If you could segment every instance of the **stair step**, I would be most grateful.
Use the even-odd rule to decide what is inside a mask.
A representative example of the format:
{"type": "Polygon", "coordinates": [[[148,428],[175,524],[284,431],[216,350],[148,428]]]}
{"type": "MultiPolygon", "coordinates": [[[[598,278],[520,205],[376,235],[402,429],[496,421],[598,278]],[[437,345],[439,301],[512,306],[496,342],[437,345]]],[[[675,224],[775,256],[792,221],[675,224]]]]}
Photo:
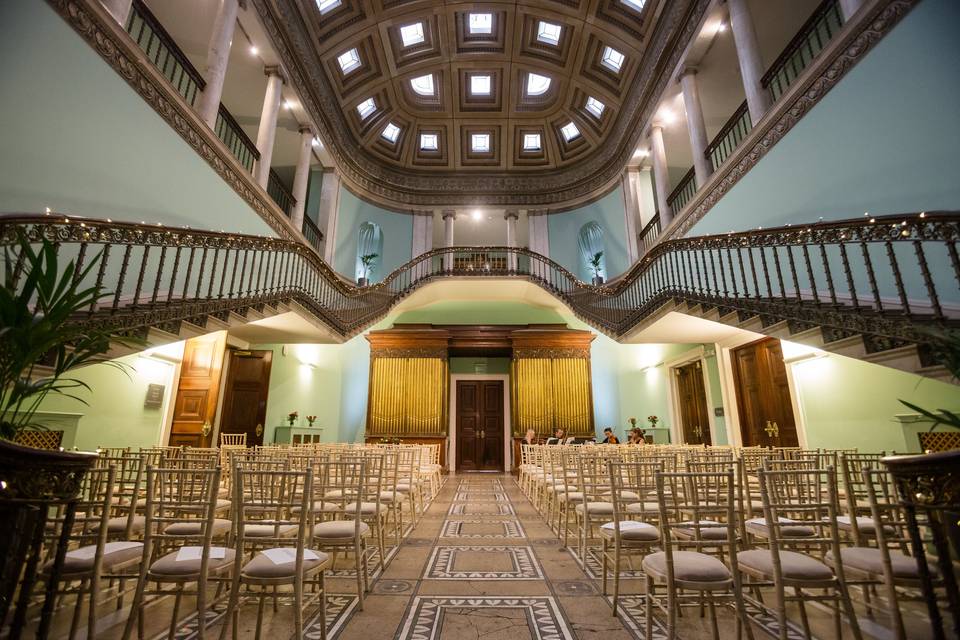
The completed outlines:
{"type": "Polygon", "coordinates": [[[918,350],[917,345],[913,344],[909,344],[896,348],[878,352],[866,354],[859,358],[864,361],[882,365],[894,368],[911,373],[919,373],[923,370],[930,367],[923,367],[918,350]]]}

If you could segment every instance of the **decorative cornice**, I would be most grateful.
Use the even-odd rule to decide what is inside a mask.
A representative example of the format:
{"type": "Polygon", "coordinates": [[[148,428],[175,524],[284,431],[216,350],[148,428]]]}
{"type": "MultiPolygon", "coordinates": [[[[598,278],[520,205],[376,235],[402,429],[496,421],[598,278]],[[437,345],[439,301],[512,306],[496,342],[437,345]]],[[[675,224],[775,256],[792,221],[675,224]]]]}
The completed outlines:
{"type": "Polygon", "coordinates": [[[382,358],[398,358],[402,359],[411,358],[432,358],[446,360],[448,356],[448,347],[375,347],[371,346],[371,359],[382,358]]]}
{"type": "Polygon", "coordinates": [[[660,241],[684,237],[720,200],[730,190],[817,104],[823,99],[858,62],[917,4],[920,0],[875,0],[874,4],[855,14],[856,23],[849,25],[814,60],[810,67],[751,132],[739,147],[681,212],[675,212],[673,220],[660,237],[660,241]]]}
{"type": "Polygon", "coordinates": [[[140,95],[142,99],[158,113],[208,164],[281,238],[301,240],[301,235],[293,229],[286,217],[265,191],[258,186],[225,146],[146,58],[142,52],[97,0],[47,0],[48,4],[140,95]]]}
{"type": "Polygon", "coordinates": [[[512,360],[525,359],[590,359],[590,351],[589,347],[513,347],[512,360]]]}
{"type": "Polygon", "coordinates": [[[672,79],[671,75],[688,43],[694,35],[711,0],[675,0],[667,4],[640,63],[642,69],[624,100],[620,115],[609,137],[618,144],[603,144],[593,155],[567,168],[539,174],[521,174],[504,172],[476,174],[432,174],[397,170],[374,160],[350,138],[340,103],[316,55],[309,32],[294,0],[250,0],[288,73],[288,79],[338,164],[345,181],[367,198],[390,207],[409,205],[562,205],[588,198],[618,182],[623,168],[631,158],[641,134],[640,127],[653,113],[656,101],[672,79]]]}

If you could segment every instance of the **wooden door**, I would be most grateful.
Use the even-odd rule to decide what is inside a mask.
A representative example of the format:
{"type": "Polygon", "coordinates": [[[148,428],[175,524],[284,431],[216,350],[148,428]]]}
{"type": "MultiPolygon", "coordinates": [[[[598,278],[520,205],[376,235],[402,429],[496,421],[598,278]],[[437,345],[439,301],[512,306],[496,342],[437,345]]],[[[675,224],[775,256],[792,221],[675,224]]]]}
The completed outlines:
{"type": "Polygon", "coordinates": [[[174,410],[173,420],[169,442],[171,446],[184,445],[198,447],[211,447],[214,422],[219,394],[224,353],[226,332],[220,332],[186,340],[174,410]]]}
{"type": "Polygon", "coordinates": [[[503,388],[503,381],[480,381],[457,381],[456,389],[457,407],[456,418],[457,440],[457,469],[461,471],[503,471],[503,427],[504,423],[503,388]]]}
{"type": "Polygon", "coordinates": [[[798,445],[795,419],[780,342],[775,339],[765,339],[733,350],[734,375],[743,446],[774,446],[793,447],[798,445]]]}
{"type": "Polygon", "coordinates": [[[222,416],[220,426],[220,433],[246,433],[247,446],[262,445],[265,425],[270,372],[273,352],[269,350],[230,350],[229,355],[229,363],[222,416]]]}
{"type": "Polygon", "coordinates": [[[710,422],[707,404],[703,369],[700,361],[696,361],[675,369],[675,375],[679,405],[681,426],[683,441],[688,444],[711,444],[710,422]]]}

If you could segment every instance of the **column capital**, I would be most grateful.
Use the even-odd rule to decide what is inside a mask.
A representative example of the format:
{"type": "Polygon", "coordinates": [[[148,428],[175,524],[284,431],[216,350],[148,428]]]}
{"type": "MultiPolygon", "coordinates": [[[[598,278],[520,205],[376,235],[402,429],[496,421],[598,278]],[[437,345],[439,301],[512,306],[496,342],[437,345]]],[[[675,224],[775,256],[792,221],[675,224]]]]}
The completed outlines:
{"type": "Polygon", "coordinates": [[[451,219],[456,221],[456,211],[451,209],[444,209],[441,214],[443,220],[451,219]]]}
{"type": "Polygon", "coordinates": [[[527,211],[528,218],[529,217],[544,216],[548,215],[549,211],[548,209],[531,209],[527,211]]]}
{"type": "Polygon", "coordinates": [[[310,125],[300,125],[297,131],[301,134],[308,134],[312,136],[315,136],[313,129],[310,125]]]}
{"type": "Polygon", "coordinates": [[[286,84],[286,79],[282,69],[279,65],[269,65],[264,67],[264,72],[265,76],[269,77],[274,76],[278,77],[282,83],[286,84]]]}
{"type": "Polygon", "coordinates": [[[685,76],[692,76],[697,74],[699,70],[696,65],[684,65],[679,71],[676,77],[678,82],[682,80],[685,76]]]}
{"type": "Polygon", "coordinates": [[[519,219],[519,214],[517,210],[507,210],[504,215],[504,220],[508,220],[512,219],[517,220],[519,219]]]}

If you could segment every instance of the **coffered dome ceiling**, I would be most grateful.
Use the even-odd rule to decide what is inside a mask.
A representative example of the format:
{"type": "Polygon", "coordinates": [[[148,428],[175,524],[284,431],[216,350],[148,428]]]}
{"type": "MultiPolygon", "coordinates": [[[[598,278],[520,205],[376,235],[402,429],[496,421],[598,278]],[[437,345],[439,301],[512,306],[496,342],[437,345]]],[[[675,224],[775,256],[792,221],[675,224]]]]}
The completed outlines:
{"type": "Polygon", "coordinates": [[[360,193],[389,206],[416,206],[477,204],[558,207],[595,197],[611,187],[636,147],[641,129],[707,4],[706,0],[537,0],[511,3],[440,2],[391,0],[253,0],[287,72],[329,147],[347,184],[360,193]]]}

